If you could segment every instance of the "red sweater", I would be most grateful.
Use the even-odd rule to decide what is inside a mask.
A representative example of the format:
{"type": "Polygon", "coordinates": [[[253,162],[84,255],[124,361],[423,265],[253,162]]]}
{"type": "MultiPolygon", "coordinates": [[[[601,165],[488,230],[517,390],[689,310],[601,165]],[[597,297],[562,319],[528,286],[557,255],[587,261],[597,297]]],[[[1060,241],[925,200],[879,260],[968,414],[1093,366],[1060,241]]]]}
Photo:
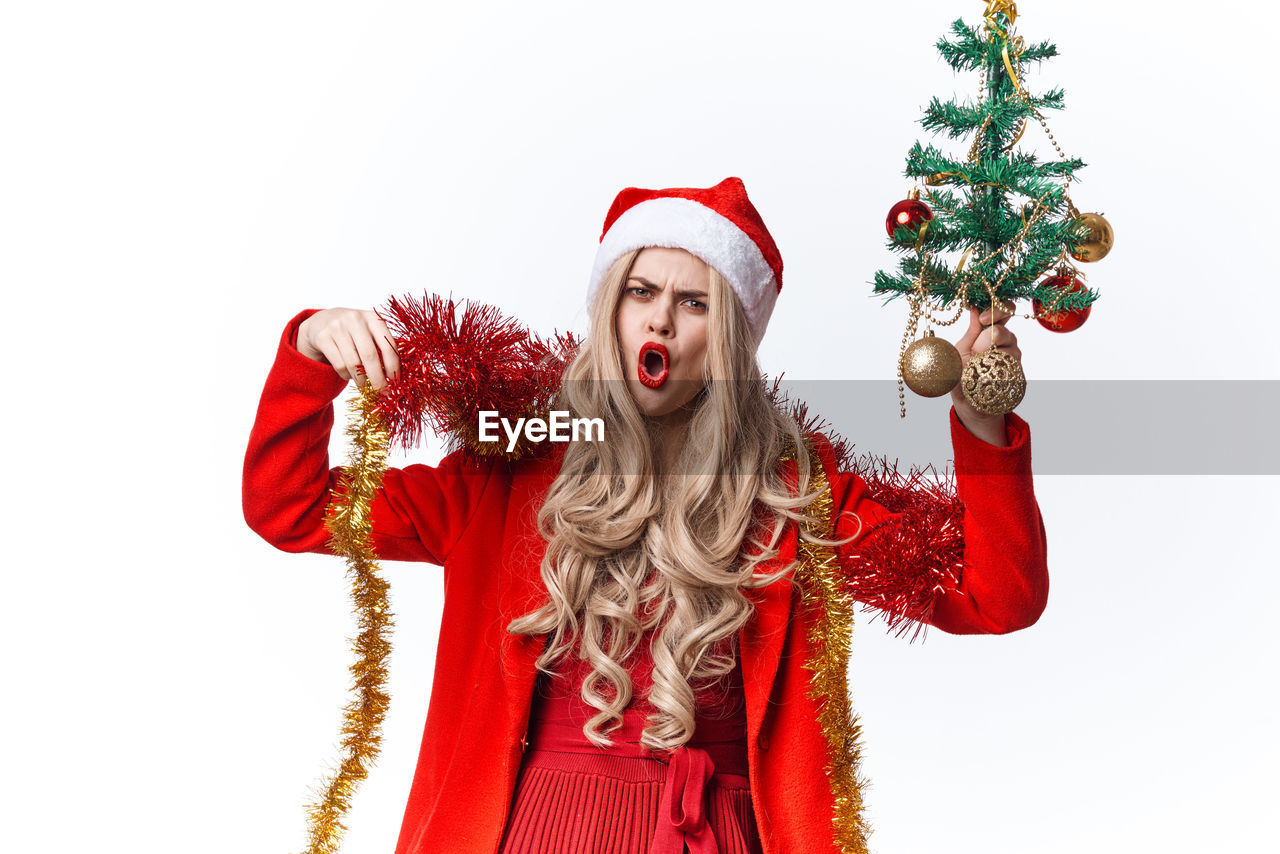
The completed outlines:
{"type": "MultiPolygon", "coordinates": [[[[372,509],[374,546],[382,559],[426,561],[444,567],[444,608],[431,697],[421,749],[396,851],[400,854],[441,851],[493,854],[499,846],[518,772],[542,640],[511,635],[504,627],[544,600],[539,568],[545,544],[536,530],[536,513],[558,471],[559,452],[515,463],[484,461],[458,451],[434,466],[416,465],[388,471],[372,509]]],[[[748,755],[753,806],[765,853],[832,851],[832,798],[824,770],[827,754],[805,668],[807,613],[793,584],[787,578],[749,593],[756,613],[738,635],[748,724],[748,755]]],[[[939,593],[928,622],[952,633],[1003,633],[1032,625],[1045,607],[1048,585],[1044,529],[1032,490],[1029,426],[1014,414],[1006,417],[1010,447],[998,448],[973,437],[951,411],[957,493],[964,503],[965,570],[956,588],[939,593]]],[[[282,550],[327,552],[324,511],[339,470],[329,468],[327,449],[333,421],[332,402],[346,384],[330,367],[302,356],[292,344],[304,311],[286,329],[264,390],[245,459],[243,496],[246,522],[265,539],[282,550]]],[[[816,443],[831,488],[837,538],[868,529],[891,514],[869,498],[862,479],[836,470],[829,443],[816,443]]],[[[797,531],[790,523],[781,538],[779,556],[759,570],[769,572],[796,560],[797,531]]],[[[857,539],[837,552],[844,555],[857,546],[857,539]]]]}

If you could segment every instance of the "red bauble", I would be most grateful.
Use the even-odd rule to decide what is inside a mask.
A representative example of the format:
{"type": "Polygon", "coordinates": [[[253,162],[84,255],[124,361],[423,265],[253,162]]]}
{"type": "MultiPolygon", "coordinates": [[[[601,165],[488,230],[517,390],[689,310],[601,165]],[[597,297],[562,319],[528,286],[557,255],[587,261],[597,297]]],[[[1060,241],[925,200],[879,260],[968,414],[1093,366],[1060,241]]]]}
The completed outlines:
{"type": "Polygon", "coordinates": [[[892,206],[886,219],[886,229],[891,238],[896,229],[904,227],[916,232],[922,223],[933,218],[932,212],[928,205],[917,199],[905,199],[892,206]]]}
{"type": "MultiPolygon", "coordinates": [[[[1064,333],[1076,330],[1084,324],[1091,311],[1091,306],[1079,310],[1065,311],[1055,311],[1041,316],[1043,305],[1040,300],[1033,300],[1033,307],[1039,323],[1051,331],[1064,333]]],[[[1065,291],[1069,293],[1085,290],[1085,285],[1080,279],[1067,275],[1057,275],[1043,281],[1042,286],[1065,291]]]]}

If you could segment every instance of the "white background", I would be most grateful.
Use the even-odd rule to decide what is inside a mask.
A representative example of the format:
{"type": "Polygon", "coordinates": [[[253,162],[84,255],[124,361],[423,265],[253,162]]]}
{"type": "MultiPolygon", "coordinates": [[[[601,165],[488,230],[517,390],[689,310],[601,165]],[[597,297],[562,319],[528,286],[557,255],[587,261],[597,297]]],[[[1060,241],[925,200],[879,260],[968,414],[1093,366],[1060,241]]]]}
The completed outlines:
{"type": "MultiPolygon", "coordinates": [[[[621,186],[703,186],[741,175],[786,257],[785,287],[761,353],[764,369],[797,378],[890,378],[906,314],[869,296],[873,272],[892,263],[882,232],[885,211],[909,189],[900,170],[928,98],[975,91],[976,77],[953,75],[931,46],[954,18],[980,19],[979,0],[890,3],[440,3],[6,3],[0,34],[0,253],[6,302],[4,584],[0,607],[4,665],[0,846],[9,851],[289,851],[302,847],[306,791],[335,756],[351,625],[339,560],[277,553],[247,531],[239,515],[239,465],[258,395],[283,324],[303,306],[375,306],[392,294],[430,289],[492,301],[540,331],[584,327],[582,295],[602,217],[621,186]]],[[[864,719],[877,852],[1274,852],[1275,716],[1276,477],[1049,477],[1038,478],[1054,584],[1049,610],[1033,629],[1004,638],[931,637],[912,646],[860,621],[853,665],[854,700],[864,719]]],[[[1271,330],[1277,285],[1264,181],[1274,154],[1274,5],[1025,0],[1019,25],[1029,40],[1051,37],[1064,55],[1028,78],[1032,90],[1064,85],[1068,109],[1049,120],[1065,150],[1089,163],[1073,196],[1082,209],[1104,211],[1118,231],[1114,254],[1088,271],[1104,295],[1083,331],[1062,337],[1015,320],[1030,377],[1035,379],[1278,379],[1271,330]]],[[[439,611],[439,571],[426,565],[389,565],[398,627],[384,759],[357,799],[345,852],[390,852],[395,841],[425,712],[439,611]]],[[[914,399],[911,417],[945,425],[945,407],[914,399]]]]}

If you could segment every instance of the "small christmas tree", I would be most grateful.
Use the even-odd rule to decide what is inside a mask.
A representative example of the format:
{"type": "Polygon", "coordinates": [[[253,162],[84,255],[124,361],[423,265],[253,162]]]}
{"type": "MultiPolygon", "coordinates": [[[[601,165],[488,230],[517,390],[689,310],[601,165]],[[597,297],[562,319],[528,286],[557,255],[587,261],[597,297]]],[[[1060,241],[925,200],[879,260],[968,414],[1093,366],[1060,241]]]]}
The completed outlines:
{"type": "Polygon", "coordinates": [[[1063,107],[1063,90],[1055,89],[1035,97],[1023,85],[1028,67],[1057,55],[1057,47],[1046,41],[1028,46],[1014,31],[1017,9],[1010,0],[989,0],[981,30],[957,20],[936,47],[955,71],[980,73],[977,101],[931,100],[921,122],[926,129],[971,142],[963,160],[917,141],[908,153],[905,174],[926,185],[892,207],[886,223],[890,247],[901,255],[897,273],[876,272],[875,292],[909,299],[913,312],[904,340],[904,354],[922,316],[929,318],[931,310],[955,310],[957,320],[966,307],[988,308],[996,301],[1032,300],[1037,320],[1054,331],[1068,331],[1081,325],[1098,293],[1086,287],[1074,262],[1098,260],[1111,248],[1111,227],[1097,214],[1079,214],[1067,193],[1082,160],[1066,157],[1045,122],[1043,112],[1063,107]],[[1029,126],[1040,124],[1060,159],[1045,161],[1018,146],[1029,126]]]}

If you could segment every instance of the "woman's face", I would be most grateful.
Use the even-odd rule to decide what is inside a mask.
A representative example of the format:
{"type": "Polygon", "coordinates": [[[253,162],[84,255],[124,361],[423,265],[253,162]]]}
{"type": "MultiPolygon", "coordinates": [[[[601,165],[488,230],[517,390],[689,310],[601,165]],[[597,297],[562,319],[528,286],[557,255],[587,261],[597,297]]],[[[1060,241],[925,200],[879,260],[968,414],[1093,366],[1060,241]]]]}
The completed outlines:
{"type": "Polygon", "coordinates": [[[640,412],[649,417],[661,417],[671,414],[690,402],[704,386],[708,328],[710,272],[707,264],[684,250],[652,247],[641,251],[634,261],[615,315],[615,324],[624,375],[640,412]]]}

